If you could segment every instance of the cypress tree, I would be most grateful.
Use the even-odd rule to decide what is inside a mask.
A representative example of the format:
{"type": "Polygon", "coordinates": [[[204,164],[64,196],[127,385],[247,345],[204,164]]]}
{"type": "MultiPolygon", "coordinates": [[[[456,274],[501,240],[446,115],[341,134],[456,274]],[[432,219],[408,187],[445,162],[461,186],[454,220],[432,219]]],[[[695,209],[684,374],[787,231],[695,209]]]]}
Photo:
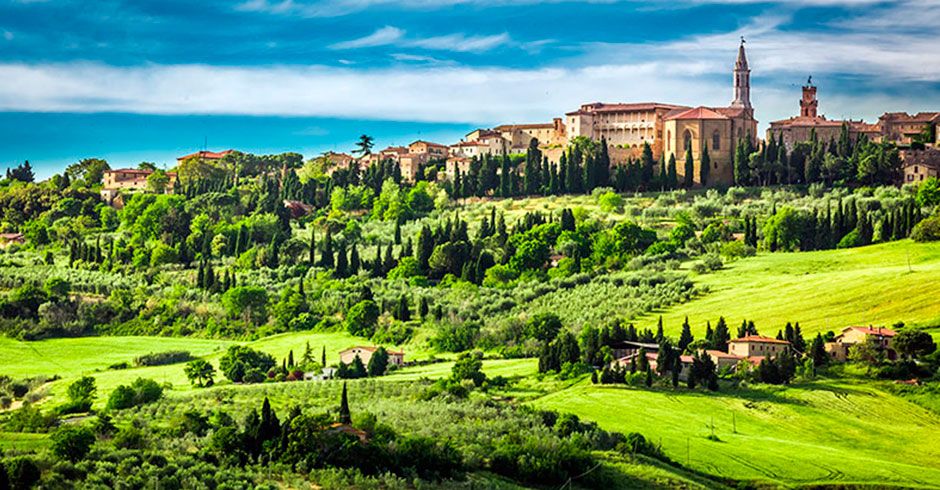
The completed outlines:
{"type": "Polygon", "coordinates": [[[690,139],[687,144],[685,150],[685,162],[684,185],[687,189],[692,187],[694,182],[694,162],[692,152],[692,144],[690,139]]]}
{"type": "Polygon", "coordinates": [[[660,314],[658,321],[657,332],[656,330],[655,341],[658,343],[662,342],[665,337],[664,334],[663,322],[663,318],[660,314]]]}
{"type": "Polygon", "coordinates": [[[334,256],[331,229],[328,226],[324,239],[320,262],[321,266],[328,269],[333,268],[334,264],[334,256]]]}
{"type": "Polygon", "coordinates": [[[708,182],[709,175],[711,168],[710,156],[708,152],[707,143],[703,148],[700,165],[700,183],[702,187],[707,186],[708,182]]]}
{"type": "Polygon", "coordinates": [[[689,345],[695,340],[691,332],[691,328],[688,319],[687,315],[683,324],[682,329],[678,343],[678,347],[680,351],[684,352],[689,345]]]}
{"type": "MultiPolygon", "coordinates": [[[[660,161],[660,170],[658,180],[659,185],[661,190],[663,191],[667,190],[669,181],[667,173],[667,169],[665,157],[666,156],[662,155],[660,161]]],[[[674,163],[674,155],[670,157],[674,163]]]]}
{"type": "Polygon", "coordinates": [[[352,424],[351,415],[348,402],[347,385],[344,381],[341,397],[339,413],[339,420],[341,424],[352,424]]]}
{"type": "Polygon", "coordinates": [[[649,364],[647,364],[646,369],[646,374],[645,383],[647,387],[651,387],[653,383],[653,379],[652,370],[649,364]]]}
{"type": "Polygon", "coordinates": [[[500,197],[511,197],[512,193],[511,194],[510,167],[510,159],[507,154],[503,154],[501,159],[500,180],[500,197]]]}
{"type": "Polygon", "coordinates": [[[339,278],[343,278],[348,277],[348,264],[347,257],[345,251],[341,245],[337,251],[336,255],[335,268],[334,272],[335,276],[339,278]]]}
{"type": "Polygon", "coordinates": [[[377,244],[375,259],[372,263],[372,275],[375,277],[380,277],[384,275],[383,269],[382,250],[381,244],[377,244]]]}
{"type": "Polygon", "coordinates": [[[358,252],[357,244],[355,242],[352,246],[350,253],[349,267],[348,271],[349,275],[357,275],[361,268],[361,259],[358,252]]]}
{"type": "Polygon", "coordinates": [[[397,245],[401,245],[402,241],[401,233],[400,220],[396,219],[395,223],[394,232],[394,243],[397,245]]]}
{"type": "Polygon", "coordinates": [[[325,346],[323,346],[321,354],[321,363],[322,367],[326,367],[326,351],[325,346]]]}

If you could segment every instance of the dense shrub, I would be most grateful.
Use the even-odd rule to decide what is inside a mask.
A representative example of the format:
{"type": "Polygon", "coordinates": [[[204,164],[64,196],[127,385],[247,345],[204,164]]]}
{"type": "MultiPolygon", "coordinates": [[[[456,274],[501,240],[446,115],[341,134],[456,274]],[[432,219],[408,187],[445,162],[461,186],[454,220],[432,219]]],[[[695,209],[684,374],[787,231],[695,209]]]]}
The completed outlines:
{"type": "Polygon", "coordinates": [[[922,242],[935,241],[940,240],[940,214],[926,219],[917,224],[913,229],[911,233],[911,238],[915,241],[922,242]]]}
{"type": "Polygon", "coordinates": [[[166,352],[146,354],[135,358],[134,362],[136,366],[153,366],[166,365],[187,362],[193,359],[193,356],[187,351],[168,351],[166,352]]]}
{"type": "Polygon", "coordinates": [[[72,461],[76,461],[85,457],[88,451],[95,440],[95,435],[92,430],[84,426],[69,425],[65,425],[56,430],[51,436],[53,453],[57,456],[72,461]]]}
{"type": "Polygon", "coordinates": [[[245,346],[231,346],[221,358],[219,366],[223,374],[229,379],[234,382],[247,382],[249,383],[263,381],[265,373],[270,369],[275,366],[276,362],[272,356],[266,353],[254,350],[245,346]]]}
{"type": "Polygon", "coordinates": [[[119,385],[110,395],[107,406],[108,410],[116,410],[125,409],[154,402],[160,399],[163,394],[163,387],[151,379],[138,378],[129,386],[123,385],[119,385]]]}

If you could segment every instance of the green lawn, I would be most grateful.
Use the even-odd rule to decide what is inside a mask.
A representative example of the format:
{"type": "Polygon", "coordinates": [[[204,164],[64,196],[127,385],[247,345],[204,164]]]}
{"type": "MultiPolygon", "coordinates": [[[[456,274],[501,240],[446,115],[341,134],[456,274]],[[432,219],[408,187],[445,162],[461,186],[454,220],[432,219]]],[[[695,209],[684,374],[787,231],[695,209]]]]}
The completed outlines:
{"type": "MultiPolygon", "coordinates": [[[[187,391],[192,389],[183,372],[183,364],[111,370],[107,367],[123,361],[133,365],[134,358],[143,354],[173,350],[185,350],[211,361],[217,368],[219,359],[227,347],[238,342],[188,338],[143,337],[90,337],[23,342],[0,337],[0,373],[16,378],[59,375],[62,379],[49,385],[49,397],[46,402],[55,404],[68,385],[81,376],[89,375],[96,378],[98,390],[97,406],[103,406],[112,390],[122,384],[128,384],[138,377],[149,378],[172,386],[172,392],[187,391]]],[[[280,362],[292,349],[296,360],[301,359],[308,341],[317,361],[325,346],[328,365],[338,361],[338,352],[353,345],[373,345],[368,340],[352,336],[344,332],[292,332],[275,335],[247,343],[251,347],[271,354],[280,362]]],[[[418,346],[412,348],[408,345],[399,347],[405,351],[407,360],[429,358],[431,353],[425,348],[418,346]]],[[[224,378],[219,374],[216,381],[224,382],[224,378]]]]}
{"type": "Polygon", "coordinates": [[[859,248],[816,252],[764,254],[726,264],[725,269],[711,274],[691,276],[697,286],[707,286],[711,291],[685,304],[677,304],[639,319],[638,326],[654,328],[659,314],[663,314],[666,332],[677,336],[687,314],[696,336],[704,335],[706,319],[713,324],[723,315],[733,329],[744,319],[753,320],[761,333],[773,335],[788,322],[799,322],[805,335],[830,330],[837,331],[848,325],[876,325],[889,326],[900,320],[910,325],[940,326],[940,303],[937,299],[937,281],[940,276],[940,243],[923,244],[905,240],[859,248]]]}
{"type": "Polygon", "coordinates": [[[574,413],[609,430],[641,433],[661,445],[671,458],[696,470],[727,477],[796,485],[816,483],[872,483],[908,486],[940,486],[940,444],[935,437],[940,431],[940,416],[869,384],[821,381],[789,388],[763,388],[758,391],[714,394],[667,389],[649,390],[610,385],[592,385],[586,380],[569,389],[552,393],[531,403],[537,407],[574,413]],[[706,439],[712,432],[712,423],[719,442],[706,439]]]}

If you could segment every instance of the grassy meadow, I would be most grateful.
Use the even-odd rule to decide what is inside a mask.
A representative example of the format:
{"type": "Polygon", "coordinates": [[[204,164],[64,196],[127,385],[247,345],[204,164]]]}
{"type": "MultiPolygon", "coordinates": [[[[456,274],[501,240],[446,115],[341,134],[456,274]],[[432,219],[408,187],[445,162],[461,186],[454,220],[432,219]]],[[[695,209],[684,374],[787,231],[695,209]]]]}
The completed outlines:
{"type": "Polygon", "coordinates": [[[908,487],[936,487],[940,481],[940,446],[935,437],[940,429],[940,416],[904,399],[886,392],[870,382],[830,381],[821,380],[786,388],[762,387],[754,390],[711,393],[627,388],[621,385],[592,385],[587,380],[566,390],[551,393],[530,403],[536,407],[574,413],[607,429],[625,432],[637,431],[658,442],[672,459],[695,470],[729,478],[765,481],[772,484],[797,485],[822,484],[887,484],[908,487]],[[718,440],[708,439],[713,433],[718,440]]]}
{"type": "Polygon", "coordinates": [[[940,303],[937,299],[937,280],[940,276],[940,243],[919,243],[905,240],[858,248],[800,253],[767,253],[725,264],[725,269],[709,274],[692,276],[696,285],[708,287],[708,292],[685,304],[678,304],[638,319],[641,324],[654,326],[661,312],[667,334],[678,334],[685,316],[689,317],[695,334],[703,335],[705,320],[714,323],[723,315],[734,328],[744,319],[753,320],[762,333],[773,335],[788,322],[799,322],[805,335],[857,325],[890,326],[898,321],[925,327],[940,326],[940,303]]]}

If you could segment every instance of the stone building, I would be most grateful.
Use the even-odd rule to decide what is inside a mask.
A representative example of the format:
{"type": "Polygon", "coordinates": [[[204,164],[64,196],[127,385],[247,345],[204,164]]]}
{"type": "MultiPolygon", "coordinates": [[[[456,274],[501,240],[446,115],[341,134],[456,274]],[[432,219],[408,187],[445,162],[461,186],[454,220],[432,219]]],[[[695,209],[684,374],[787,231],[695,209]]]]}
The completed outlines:
{"type": "Polygon", "coordinates": [[[799,102],[800,108],[800,115],[786,119],[771,122],[766,137],[778,140],[783,137],[784,144],[789,152],[797,143],[811,140],[814,131],[818,140],[826,142],[839,139],[843,125],[847,125],[850,139],[854,141],[863,134],[872,140],[879,140],[881,136],[881,130],[878,124],[870,124],[860,120],[829,120],[823,115],[818,114],[817,88],[810,77],[807,82],[802,88],[802,97],[799,102]]]}
{"type": "Polygon", "coordinates": [[[664,117],[670,112],[690,108],[683,106],[653,102],[635,103],[619,103],[611,104],[596,102],[582,105],[578,110],[566,114],[566,128],[568,141],[577,137],[586,137],[596,141],[606,140],[609,146],[619,148],[641,150],[645,143],[651,146],[655,158],[659,158],[663,151],[664,117]]]}
{"type": "Polygon", "coordinates": [[[743,138],[750,138],[756,145],[757,125],[750,99],[750,74],[743,39],[733,71],[734,77],[733,100],[728,107],[703,107],[675,109],[664,115],[663,120],[665,158],[675,157],[680,182],[684,179],[685,169],[685,150],[691,146],[694,167],[692,179],[695,185],[733,185],[733,161],[736,143],[743,138]],[[711,164],[706,183],[701,182],[701,158],[706,146],[711,164]]]}
{"type": "Polygon", "coordinates": [[[902,163],[903,183],[917,184],[931,177],[940,177],[940,148],[926,148],[922,150],[916,150],[910,149],[901,151],[900,155],[902,163]]]}
{"type": "Polygon", "coordinates": [[[933,141],[924,141],[924,143],[937,145],[940,141],[940,131],[936,131],[940,123],[940,112],[921,112],[913,115],[903,112],[890,112],[882,115],[879,119],[880,132],[883,140],[893,142],[898,146],[907,147],[911,145],[916,137],[926,132],[932,133],[933,141]]]}

